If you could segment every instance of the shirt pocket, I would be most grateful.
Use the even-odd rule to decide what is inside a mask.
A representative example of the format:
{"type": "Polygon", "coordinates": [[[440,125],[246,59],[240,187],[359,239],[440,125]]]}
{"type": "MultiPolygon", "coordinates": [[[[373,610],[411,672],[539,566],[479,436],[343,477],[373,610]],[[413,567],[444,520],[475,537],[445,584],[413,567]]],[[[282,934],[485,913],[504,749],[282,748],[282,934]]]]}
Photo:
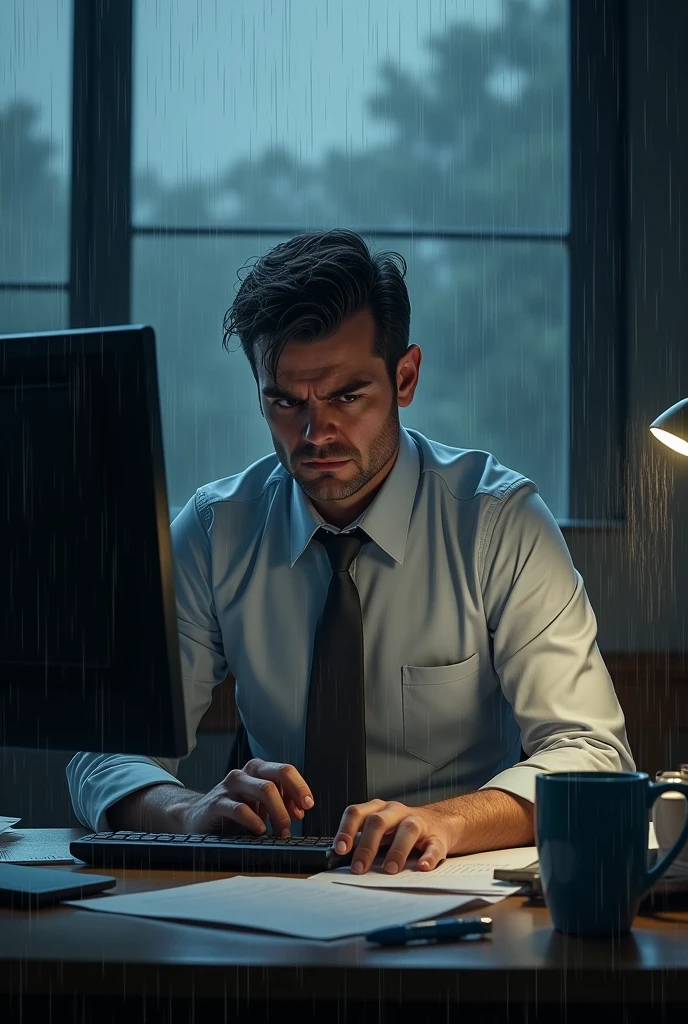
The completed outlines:
{"type": "Polygon", "coordinates": [[[481,730],[479,719],[480,703],[480,672],[479,655],[476,653],[466,660],[452,665],[425,667],[402,665],[402,688],[404,735],[404,746],[406,751],[438,768],[443,766],[477,741],[481,730]]]}

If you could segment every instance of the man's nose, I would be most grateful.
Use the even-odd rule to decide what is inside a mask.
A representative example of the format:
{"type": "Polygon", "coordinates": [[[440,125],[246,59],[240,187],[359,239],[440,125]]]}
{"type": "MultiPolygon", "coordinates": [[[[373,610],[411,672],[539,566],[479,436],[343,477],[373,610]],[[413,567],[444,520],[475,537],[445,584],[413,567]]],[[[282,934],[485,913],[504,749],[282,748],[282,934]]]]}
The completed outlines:
{"type": "Polygon", "coordinates": [[[304,436],[311,444],[320,445],[332,442],[336,436],[336,428],[333,421],[332,412],[328,403],[324,403],[324,409],[309,405],[304,430],[304,436]]]}

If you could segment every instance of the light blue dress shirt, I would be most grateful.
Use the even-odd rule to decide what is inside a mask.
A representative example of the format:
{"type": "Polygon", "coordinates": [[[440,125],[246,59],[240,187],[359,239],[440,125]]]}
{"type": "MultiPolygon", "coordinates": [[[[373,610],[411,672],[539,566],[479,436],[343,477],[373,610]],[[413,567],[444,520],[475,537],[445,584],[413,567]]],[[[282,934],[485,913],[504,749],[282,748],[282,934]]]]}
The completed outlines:
{"type": "MultiPolygon", "coordinates": [[[[559,527],[531,481],[500,464],[487,452],[451,448],[401,426],[400,451],[392,469],[371,504],[347,530],[361,526],[370,537],[350,569],[359,591],[363,618],[369,796],[420,804],[493,786],[533,801],[537,772],[568,770],[634,770],[621,708],[596,643],[596,619],[559,527]],[[522,744],[528,759],[518,763],[522,744]]],[[[311,538],[324,521],[273,453],[238,474],[200,487],[171,524],[179,637],[189,741],[195,747],[198,723],[211,702],[212,690],[231,672],[236,680],[236,701],[255,757],[303,766],[307,700],[314,635],[332,574],[324,547],[311,538]]],[[[78,753],[66,767],[70,792],[78,819],[96,830],[108,829],[107,808],[122,797],[151,783],[177,783],[178,761],[142,756],[78,753]]]]}

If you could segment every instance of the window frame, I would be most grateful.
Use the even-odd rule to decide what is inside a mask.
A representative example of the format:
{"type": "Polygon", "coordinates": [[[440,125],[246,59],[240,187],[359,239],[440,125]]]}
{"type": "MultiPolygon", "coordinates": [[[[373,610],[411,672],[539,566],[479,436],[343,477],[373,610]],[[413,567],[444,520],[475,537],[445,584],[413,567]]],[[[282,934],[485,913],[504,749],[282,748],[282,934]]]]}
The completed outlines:
{"type": "MultiPolygon", "coordinates": [[[[557,519],[562,527],[597,529],[622,524],[626,437],[626,262],[627,172],[626,0],[569,0],[570,169],[569,178],[570,220],[568,231],[556,232],[448,230],[444,232],[354,228],[367,236],[428,237],[482,241],[562,241],[568,249],[569,441],[568,517],[557,519]]],[[[132,227],[132,190],[133,0],[74,0],[72,167],[69,310],[69,327],[125,324],[130,322],[132,239],[135,234],[177,235],[292,234],[304,228],[216,228],[132,227]]]]}
{"type": "Polygon", "coordinates": [[[627,340],[627,150],[628,122],[626,0],[570,0],[570,133],[569,330],[570,374],[570,424],[569,514],[568,525],[608,525],[624,521],[627,406],[626,364],[627,340]]]}

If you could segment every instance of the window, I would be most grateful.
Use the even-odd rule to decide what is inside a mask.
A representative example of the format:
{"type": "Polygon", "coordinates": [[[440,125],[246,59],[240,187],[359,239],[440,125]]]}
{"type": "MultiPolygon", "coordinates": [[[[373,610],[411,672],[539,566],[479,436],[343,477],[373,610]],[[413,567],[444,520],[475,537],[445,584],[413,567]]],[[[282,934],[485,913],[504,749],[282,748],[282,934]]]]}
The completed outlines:
{"type": "Polygon", "coordinates": [[[170,504],[182,505],[201,482],[234,473],[273,450],[267,425],[260,417],[252,374],[235,337],[230,355],[221,348],[222,316],[234,297],[237,269],[296,230],[345,225],[361,232],[373,249],[394,248],[407,258],[412,340],[424,350],[420,384],[412,405],[400,413],[401,422],[451,446],[484,448],[533,478],[556,515],[568,515],[568,340],[567,323],[568,141],[567,2],[509,3],[467,3],[343,0],[316,7],[242,0],[212,8],[166,1],[134,7],[133,178],[133,320],[153,323],[158,337],[170,504]]]}
{"type": "MultiPolygon", "coordinates": [[[[402,423],[450,446],[482,448],[534,479],[558,520],[609,520],[619,517],[623,430],[623,213],[622,166],[624,121],[622,0],[593,4],[573,0],[334,0],[313,6],[268,0],[232,0],[232,4],[74,0],[74,99],[69,324],[76,326],[146,321],[156,329],[170,511],[172,515],[201,483],[239,472],[273,449],[248,363],[235,337],[229,355],[222,347],[222,320],[236,293],[238,270],[296,231],[345,226],[360,232],[373,249],[396,249],[407,259],[412,338],[423,350],[420,384],[411,407],[399,412],[402,423]]],[[[21,328],[34,329],[38,308],[31,294],[21,328]]],[[[20,263],[21,235],[17,228],[11,263],[20,263]]],[[[23,4],[13,0],[14,24],[23,4]]]]}
{"type": "Polygon", "coordinates": [[[0,6],[0,333],[17,333],[66,328],[68,316],[69,241],[71,142],[72,0],[4,0],[0,6]]]}

